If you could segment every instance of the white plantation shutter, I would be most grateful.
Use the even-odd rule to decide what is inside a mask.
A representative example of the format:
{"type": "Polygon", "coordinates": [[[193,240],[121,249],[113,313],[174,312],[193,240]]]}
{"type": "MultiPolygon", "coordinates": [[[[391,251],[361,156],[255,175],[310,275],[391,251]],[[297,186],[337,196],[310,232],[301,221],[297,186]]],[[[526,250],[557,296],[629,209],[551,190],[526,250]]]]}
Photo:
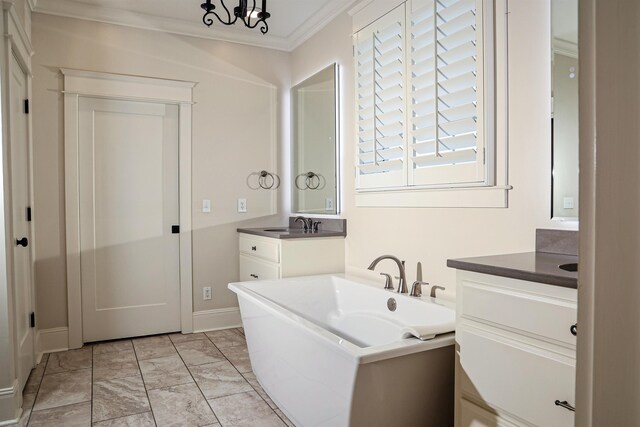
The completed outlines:
{"type": "Polygon", "coordinates": [[[405,57],[404,34],[405,9],[403,4],[356,35],[355,53],[357,72],[357,119],[358,127],[357,160],[358,188],[362,189],[396,187],[406,185],[405,135],[406,131],[405,122],[406,103],[405,98],[405,57]]]}
{"type": "Polygon", "coordinates": [[[482,85],[483,81],[483,53],[481,17],[475,0],[413,0],[410,27],[410,104],[409,156],[410,162],[409,185],[434,185],[485,182],[482,85]]]}
{"type": "Polygon", "coordinates": [[[370,189],[493,185],[494,172],[486,163],[487,155],[493,155],[493,125],[485,119],[493,117],[493,98],[484,94],[491,94],[493,74],[492,62],[493,48],[491,35],[485,47],[484,29],[492,30],[491,12],[493,0],[409,0],[356,34],[354,52],[356,61],[358,134],[357,163],[357,189],[370,189]]]}

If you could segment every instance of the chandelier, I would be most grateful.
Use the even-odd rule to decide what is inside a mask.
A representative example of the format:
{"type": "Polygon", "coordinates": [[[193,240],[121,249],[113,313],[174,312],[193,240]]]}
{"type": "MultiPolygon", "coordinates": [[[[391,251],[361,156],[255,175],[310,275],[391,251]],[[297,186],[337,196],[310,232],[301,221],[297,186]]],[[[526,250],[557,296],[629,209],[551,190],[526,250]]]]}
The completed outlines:
{"type": "Polygon", "coordinates": [[[266,0],[262,0],[262,8],[256,7],[256,0],[239,0],[238,5],[231,11],[224,0],[219,0],[220,5],[217,9],[212,0],[206,0],[206,2],[201,4],[201,8],[205,10],[203,17],[204,24],[210,27],[214,22],[214,17],[224,25],[234,25],[239,18],[248,28],[252,29],[260,25],[260,31],[265,35],[268,31],[268,25],[266,21],[271,15],[266,10],[266,0]],[[249,3],[253,4],[249,8],[249,3]]]}

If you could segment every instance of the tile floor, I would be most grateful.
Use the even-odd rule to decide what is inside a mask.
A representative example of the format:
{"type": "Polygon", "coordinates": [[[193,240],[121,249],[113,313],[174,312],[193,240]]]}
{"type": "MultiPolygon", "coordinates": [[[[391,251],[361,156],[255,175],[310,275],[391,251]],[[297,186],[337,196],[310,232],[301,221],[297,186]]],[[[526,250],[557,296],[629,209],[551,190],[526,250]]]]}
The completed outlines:
{"type": "Polygon", "coordinates": [[[178,334],[164,335],[86,345],[81,349],[44,355],[40,364],[32,371],[24,391],[24,412],[19,426],[219,426],[223,427],[248,426],[293,426],[259,385],[251,369],[243,331],[241,328],[186,335],[178,334]]]}

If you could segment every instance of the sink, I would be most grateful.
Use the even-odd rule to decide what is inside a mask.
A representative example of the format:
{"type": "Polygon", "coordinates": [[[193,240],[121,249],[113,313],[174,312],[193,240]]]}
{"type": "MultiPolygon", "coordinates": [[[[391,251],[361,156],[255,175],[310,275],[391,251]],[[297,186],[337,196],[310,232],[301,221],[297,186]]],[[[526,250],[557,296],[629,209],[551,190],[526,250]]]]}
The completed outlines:
{"type": "Polygon", "coordinates": [[[565,271],[572,272],[577,272],[578,270],[578,263],[569,263],[565,264],[562,264],[557,267],[565,271]]]}
{"type": "Polygon", "coordinates": [[[262,231],[269,232],[287,232],[290,230],[287,228],[271,228],[269,229],[265,229],[262,231]]]}

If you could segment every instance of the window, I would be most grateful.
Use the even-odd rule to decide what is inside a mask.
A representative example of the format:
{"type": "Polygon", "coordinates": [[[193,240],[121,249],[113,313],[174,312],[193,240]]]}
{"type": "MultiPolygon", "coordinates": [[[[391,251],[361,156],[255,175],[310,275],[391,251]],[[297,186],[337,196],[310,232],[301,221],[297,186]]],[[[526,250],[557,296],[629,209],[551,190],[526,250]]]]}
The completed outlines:
{"type": "Polygon", "coordinates": [[[358,191],[487,186],[494,185],[493,159],[495,144],[493,121],[495,117],[492,25],[493,7],[491,0],[408,0],[355,34],[354,51],[357,75],[356,103],[358,132],[357,165],[357,187],[358,191]]]}

